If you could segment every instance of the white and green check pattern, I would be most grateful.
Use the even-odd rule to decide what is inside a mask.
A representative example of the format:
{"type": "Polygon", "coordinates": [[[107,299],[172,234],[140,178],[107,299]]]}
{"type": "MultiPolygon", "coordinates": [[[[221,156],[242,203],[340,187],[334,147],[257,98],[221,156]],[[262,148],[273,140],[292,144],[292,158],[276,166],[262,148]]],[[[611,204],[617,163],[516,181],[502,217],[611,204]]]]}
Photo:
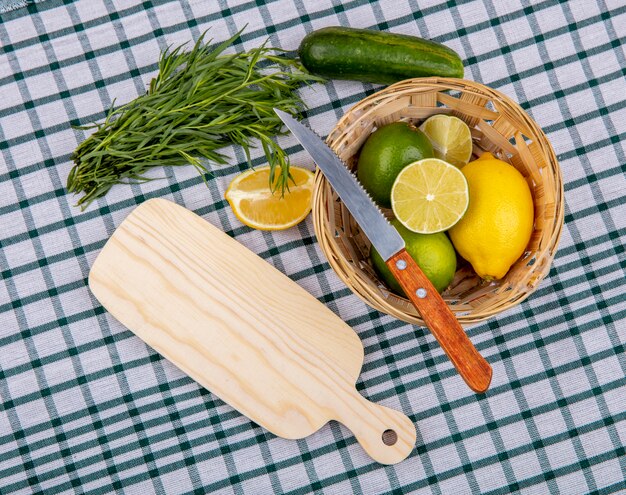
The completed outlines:
{"type": "MultiPolygon", "coordinates": [[[[0,24],[0,493],[242,494],[303,493],[543,494],[626,493],[626,258],[624,243],[626,236],[626,5],[623,0],[535,1],[403,1],[260,0],[46,0],[1,15],[0,24]],[[64,192],[72,151],[86,135],[69,126],[101,119],[113,100],[122,103],[145,91],[161,49],[195,39],[209,26],[214,39],[223,40],[248,24],[237,50],[257,46],[269,36],[272,45],[294,49],[306,32],[328,25],[364,27],[413,34],[443,42],[460,53],[466,64],[466,77],[497,88],[518,101],[545,130],[559,157],[565,184],[566,216],[560,247],[548,277],[525,303],[467,331],[494,369],[493,385],[484,397],[468,390],[430,334],[368,308],[339,281],[325,260],[315,240],[311,220],[283,233],[264,233],[240,225],[222,197],[231,177],[246,168],[242,150],[231,149],[231,166],[216,169],[207,189],[192,167],[154,171],[153,177],[165,177],[142,185],[119,186],[83,213],[64,192]],[[417,447],[406,461],[388,468],[372,462],[348,431],[334,422],[302,441],[282,440],[253,424],[163,359],[103,310],[87,289],[89,267],[114,229],[136,205],[152,197],[165,197],[191,209],[241,242],[312,293],[357,331],[365,347],[365,363],[357,387],[367,398],[401,410],[416,422],[417,447]]],[[[371,85],[339,81],[303,89],[309,124],[323,136],[349,107],[377,89],[371,85]]],[[[310,166],[310,160],[292,138],[280,139],[297,165],[310,166]]],[[[262,152],[255,153],[255,164],[262,164],[262,152]]]]}

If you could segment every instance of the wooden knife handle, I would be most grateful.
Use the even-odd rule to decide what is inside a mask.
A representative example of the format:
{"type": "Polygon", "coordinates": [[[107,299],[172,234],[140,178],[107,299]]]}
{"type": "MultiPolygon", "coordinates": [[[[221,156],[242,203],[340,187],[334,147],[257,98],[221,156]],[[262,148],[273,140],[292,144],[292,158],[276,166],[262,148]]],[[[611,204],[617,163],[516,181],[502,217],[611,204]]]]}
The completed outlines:
{"type": "Polygon", "coordinates": [[[492,369],[489,364],[478,352],[468,337],[458,321],[443,299],[410,255],[403,249],[389,259],[386,263],[396,279],[400,284],[428,327],[458,371],[461,376],[472,390],[479,393],[485,392],[488,388],[492,377],[492,369]]]}

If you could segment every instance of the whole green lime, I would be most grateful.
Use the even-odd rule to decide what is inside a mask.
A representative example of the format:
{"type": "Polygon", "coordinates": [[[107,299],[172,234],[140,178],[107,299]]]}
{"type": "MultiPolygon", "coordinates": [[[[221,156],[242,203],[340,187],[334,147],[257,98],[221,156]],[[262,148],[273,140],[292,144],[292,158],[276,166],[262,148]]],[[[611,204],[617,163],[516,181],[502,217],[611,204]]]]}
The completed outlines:
{"type": "MultiPolygon", "coordinates": [[[[398,231],[405,242],[407,252],[415,261],[440,293],[444,291],[452,282],[456,269],[456,254],[452,244],[445,233],[427,234],[414,233],[403,226],[398,220],[394,219],[390,222],[398,231]]],[[[373,265],[379,276],[391,290],[399,295],[405,295],[404,291],[396,280],[380,255],[372,245],[370,256],[373,265]]]]}
{"type": "Polygon", "coordinates": [[[372,197],[379,205],[389,208],[391,204],[390,197],[393,184],[400,171],[409,164],[424,158],[430,158],[434,156],[432,145],[424,133],[405,122],[396,122],[381,127],[369,136],[361,150],[358,162],[357,175],[359,180],[372,197]]]}

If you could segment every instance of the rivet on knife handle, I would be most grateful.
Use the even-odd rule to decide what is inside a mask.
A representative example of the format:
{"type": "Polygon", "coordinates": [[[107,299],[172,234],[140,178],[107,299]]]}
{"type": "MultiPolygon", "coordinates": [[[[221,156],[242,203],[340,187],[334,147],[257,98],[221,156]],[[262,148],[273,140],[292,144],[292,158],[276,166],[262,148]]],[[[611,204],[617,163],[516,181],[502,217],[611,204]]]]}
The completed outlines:
{"type": "Polygon", "coordinates": [[[488,388],[492,377],[492,369],[487,361],[480,355],[443,299],[409,254],[403,249],[388,259],[386,263],[396,279],[403,288],[407,296],[419,312],[422,318],[450,359],[463,379],[472,390],[479,393],[485,392],[488,388]]]}

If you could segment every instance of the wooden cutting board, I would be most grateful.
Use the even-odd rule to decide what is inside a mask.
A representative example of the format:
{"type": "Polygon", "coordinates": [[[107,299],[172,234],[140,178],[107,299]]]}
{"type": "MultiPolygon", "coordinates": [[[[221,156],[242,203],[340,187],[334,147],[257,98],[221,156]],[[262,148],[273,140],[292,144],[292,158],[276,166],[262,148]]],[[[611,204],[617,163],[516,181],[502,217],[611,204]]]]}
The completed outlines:
{"type": "Polygon", "coordinates": [[[378,462],[385,464],[397,463],[407,457],[414,447],[416,434],[414,424],[402,413],[367,401],[354,388],[364,359],[363,346],[354,331],[324,305],[286,276],[239,243],[189,210],[163,199],[151,199],[135,209],[116,230],[95,261],[89,276],[90,289],[106,309],[140,338],[202,385],[243,414],[276,435],[289,439],[303,438],[315,432],[330,420],[337,420],[349,428],[367,453],[378,462]]]}

